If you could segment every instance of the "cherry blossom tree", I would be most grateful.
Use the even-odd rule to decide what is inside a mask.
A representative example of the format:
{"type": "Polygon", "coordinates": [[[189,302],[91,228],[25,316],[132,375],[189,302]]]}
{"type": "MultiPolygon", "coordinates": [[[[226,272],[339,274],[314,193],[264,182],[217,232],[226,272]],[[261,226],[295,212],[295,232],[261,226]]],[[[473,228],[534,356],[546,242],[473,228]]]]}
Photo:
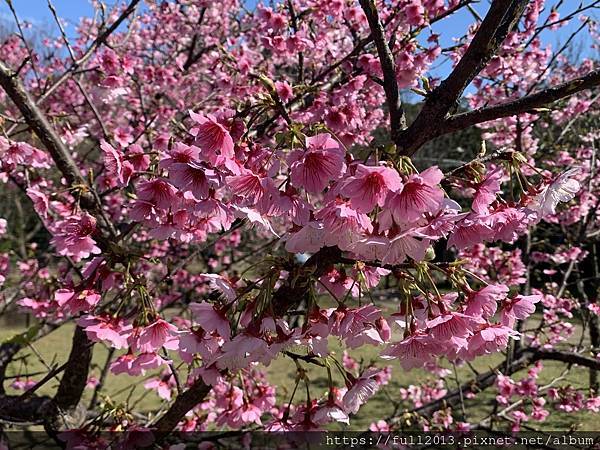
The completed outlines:
{"type": "Polygon", "coordinates": [[[552,411],[600,410],[597,373],[600,367],[599,239],[598,92],[596,1],[493,0],[486,6],[471,0],[290,0],[249,5],[237,0],[130,1],[109,9],[95,0],[96,16],[82,18],[73,37],[49,0],[58,36],[33,47],[14,8],[15,30],[0,43],[1,126],[0,171],[3,198],[11,199],[21,213],[7,210],[0,222],[0,315],[29,314],[34,324],[0,343],[0,429],[40,424],[56,440],[90,447],[101,430],[127,431],[126,440],[147,429],[163,440],[173,431],[235,430],[306,431],[323,429],[336,421],[349,425],[362,406],[394,377],[389,361],[397,361],[402,370],[424,369],[440,379],[402,387],[390,417],[373,417],[371,430],[419,429],[424,430],[517,429],[544,421],[552,411]],[[32,375],[18,368],[24,348],[65,327],[73,330],[66,360],[48,364],[46,373],[32,375]],[[124,377],[145,376],[143,387],[161,400],[155,411],[139,412],[134,403],[111,400],[106,382],[109,372],[124,377]],[[459,135],[469,128],[477,131],[477,149],[459,162],[444,162],[451,149],[440,148],[421,160],[420,151],[448,135],[459,135]],[[294,393],[282,401],[266,371],[273,360],[283,358],[297,371],[294,393]],[[541,381],[546,360],[589,375],[587,388],[541,381]],[[434,30],[458,16],[472,18],[471,26],[444,37],[434,30]],[[469,402],[491,391],[489,414],[479,419],[469,412],[469,402]],[[470,362],[486,355],[500,355],[501,364],[485,372],[476,371],[470,362]],[[350,350],[375,346],[379,360],[361,364],[350,350]],[[92,371],[93,351],[105,346],[108,357],[96,373],[92,371]],[[327,372],[327,389],[311,386],[312,371],[327,372]],[[474,378],[460,382],[450,367],[472,367],[474,378]],[[553,47],[544,36],[561,29],[564,43],[553,47]],[[441,78],[434,69],[445,60],[452,67],[441,78]],[[576,56],[570,50],[578,39],[588,46],[576,56]],[[52,396],[39,390],[59,380],[52,396]],[[86,389],[92,390],[91,401],[82,401],[86,389]]]}

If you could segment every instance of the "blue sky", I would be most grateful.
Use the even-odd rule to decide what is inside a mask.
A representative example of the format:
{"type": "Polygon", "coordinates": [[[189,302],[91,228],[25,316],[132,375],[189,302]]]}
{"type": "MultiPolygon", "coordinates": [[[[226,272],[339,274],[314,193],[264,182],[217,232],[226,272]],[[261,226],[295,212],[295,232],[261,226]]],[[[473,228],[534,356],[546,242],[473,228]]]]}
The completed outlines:
{"type": "MultiPolygon", "coordinates": [[[[16,11],[21,20],[27,20],[34,23],[34,25],[43,24],[54,24],[53,19],[50,11],[47,5],[47,0],[12,0],[16,11]]],[[[52,0],[52,3],[55,7],[59,16],[69,22],[74,23],[82,16],[89,16],[93,14],[94,10],[91,4],[88,0],[52,0]]],[[[4,0],[1,0],[0,7],[0,17],[4,20],[8,20],[12,21],[12,15],[9,8],[4,0]]],[[[106,4],[114,4],[114,1],[110,1],[106,4]]]]}
{"type": "MultiPolygon", "coordinates": [[[[35,27],[58,36],[58,31],[47,5],[47,0],[12,0],[20,19],[32,22],[35,27]]],[[[469,24],[473,22],[473,16],[468,11],[464,10],[432,26],[434,31],[442,36],[441,44],[445,47],[453,45],[452,37],[463,35],[469,24]]],[[[81,16],[89,16],[95,13],[91,4],[88,0],[51,0],[60,16],[67,21],[67,31],[70,36],[73,32],[73,27],[81,16]]],[[[569,25],[556,32],[549,31],[542,33],[542,39],[546,42],[552,44],[553,48],[558,48],[580,24],[578,20],[572,20],[569,25]]],[[[0,0],[0,20],[5,23],[12,22],[12,15],[4,0],[0,0]]],[[[442,63],[434,72],[436,76],[445,76],[451,68],[450,63],[442,63]]],[[[558,10],[564,14],[573,8],[575,1],[562,2],[568,5],[558,10]]],[[[480,15],[484,15],[487,3],[485,1],[480,3],[475,7],[480,15]]],[[[256,3],[256,0],[247,0],[247,6],[252,9],[256,3]]],[[[587,13],[599,20],[598,10],[587,13]]],[[[116,0],[108,0],[104,2],[109,6],[115,4],[116,0]]],[[[425,40],[427,36],[425,32],[424,36],[425,40]]]]}

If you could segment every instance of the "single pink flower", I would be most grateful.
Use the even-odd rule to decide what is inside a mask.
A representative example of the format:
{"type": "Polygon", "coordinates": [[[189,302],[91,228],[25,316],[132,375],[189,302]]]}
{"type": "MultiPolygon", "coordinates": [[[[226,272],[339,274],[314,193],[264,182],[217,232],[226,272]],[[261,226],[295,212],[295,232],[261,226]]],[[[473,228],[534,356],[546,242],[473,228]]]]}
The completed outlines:
{"type": "Polygon", "coordinates": [[[200,303],[191,303],[190,308],[194,316],[194,320],[201,326],[204,331],[208,333],[217,332],[223,339],[229,339],[231,333],[230,324],[229,322],[223,314],[215,310],[213,306],[205,301],[200,303]]]}
{"type": "Polygon", "coordinates": [[[159,165],[160,168],[168,169],[172,164],[179,163],[186,164],[192,162],[198,162],[200,159],[200,154],[201,150],[197,147],[192,145],[192,146],[187,145],[177,141],[169,150],[165,149],[167,153],[162,156],[159,165]]]}
{"type": "Polygon", "coordinates": [[[385,263],[395,264],[399,264],[405,261],[407,257],[409,257],[416,261],[422,261],[430,244],[430,240],[415,237],[415,233],[410,230],[409,231],[401,233],[389,239],[389,243],[385,254],[381,261],[385,263]]]}
{"type": "Polygon", "coordinates": [[[348,202],[338,198],[334,201],[330,202],[314,214],[315,218],[323,222],[325,231],[324,238],[324,244],[330,246],[337,245],[343,250],[349,249],[352,243],[356,241],[361,233],[371,233],[373,229],[370,218],[365,214],[354,209],[348,202]]]}
{"type": "Polygon", "coordinates": [[[498,303],[505,299],[509,290],[508,286],[495,284],[491,284],[477,291],[471,292],[467,300],[467,307],[464,313],[471,316],[479,316],[488,319],[494,315],[498,307],[498,303]]]}
{"type": "Polygon", "coordinates": [[[312,253],[316,252],[325,245],[326,230],[322,222],[318,222],[312,221],[303,226],[300,230],[288,236],[285,247],[288,252],[297,253],[303,253],[305,252],[312,253]]]}
{"type": "Polygon", "coordinates": [[[478,356],[495,353],[506,348],[509,342],[509,338],[518,339],[518,333],[509,327],[498,324],[494,325],[485,325],[481,328],[475,331],[472,337],[469,338],[467,351],[463,354],[462,352],[460,356],[466,356],[466,359],[472,359],[478,356]]]}
{"type": "Polygon", "coordinates": [[[474,318],[461,313],[453,312],[446,312],[436,317],[425,322],[427,327],[431,332],[433,337],[438,343],[447,345],[451,351],[452,347],[458,349],[463,348],[467,346],[467,337],[472,334],[472,327],[475,322],[474,318]]]}
{"type": "Polygon", "coordinates": [[[481,183],[477,187],[475,195],[472,204],[472,209],[478,214],[486,214],[489,206],[496,198],[496,194],[500,192],[501,181],[504,174],[503,170],[500,168],[489,173],[481,183]]]}
{"type": "Polygon", "coordinates": [[[349,417],[343,405],[341,391],[335,388],[331,388],[327,401],[318,408],[313,417],[314,422],[318,424],[323,424],[335,421],[349,425],[349,417]]]}
{"type": "Polygon", "coordinates": [[[127,348],[128,344],[127,339],[132,331],[132,324],[127,324],[121,319],[108,316],[96,316],[88,315],[82,317],[77,321],[78,325],[84,329],[89,339],[95,342],[104,341],[110,343],[110,346],[117,349],[127,348]]]}
{"type": "Polygon", "coordinates": [[[227,278],[220,275],[208,273],[200,274],[205,280],[209,282],[210,287],[218,291],[229,301],[234,301],[238,296],[232,281],[228,280],[227,278]]]}
{"type": "Polygon", "coordinates": [[[276,189],[271,178],[259,176],[249,170],[244,170],[243,174],[236,176],[228,176],[226,180],[233,194],[244,199],[248,204],[254,206],[262,200],[276,194],[276,189]]]}
{"type": "Polygon", "coordinates": [[[235,155],[234,152],[234,142],[228,130],[212,115],[197,114],[190,110],[190,116],[197,125],[194,125],[190,132],[196,138],[196,142],[203,151],[209,153],[209,158],[213,156],[217,152],[229,159],[233,159],[235,155]]]}
{"type": "Polygon", "coordinates": [[[293,90],[292,86],[288,83],[284,81],[275,81],[275,89],[278,95],[283,102],[287,102],[293,98],[293,90]]]}
{"type": "Polygon", "coordinates": [[[457,226],[450,235],[447,245],[448,249],[453,246],[460,250],[472,247],[473,246],[482,242],[492,240],[494,232],[486,222],[488,217],[473,216],[469,215],[455,225],[457,226]]]}
{"type": "Polygon", "coordinates": [[[114,180],[116,186],[126,186],[129,182],[134,171],[133,165],[129,161],[125,161],[123,153],[117,150],[106,141],[102,140],[100,145],[103,155],[104,161],[104,165],[106,169],[109,180],[114,180]]]}
{"type": "Polygon", "coordinates": [[[185,192],[190,192],[196,200],[207,199],[211,188],[216,189],[219,184],[219,178],[215,171],[207,168],[195,162],[189,162],[187,163],[174,163],[169,168],[169,178],[173,185],[185,192]]]}
{"type": "Polygon", "coordinates": [[[178,336],[178,328],[162,319],[158,319],[150,325],[143,328],[137,337],[136,346],[140,351],[147,353],[154,352],[161,349],[166,343],[171,341],[178,336]]]}
{"type": "Polygon", "coordinates": [[[169,374],[168,376],[164,376],[160,378],[152,378],[144,383],[144,388],[154,390],[156,391],[159,397],[167,401],[171,400],[172,394],[172,388],[174,387],[174,383],[172,381],[172,376],[169,374]]]}
{"type": "Polygon", "coordinates": [[[512,299],[509,299],[504,302],[501,312],[501,322],[505,325],[512,327],[517,320],[523,320],[525,319],[535,312],[535,304],[541,300],[541,295],[532,295],[526,296],[518,295],[512,299]]]}
{"type": "Polygon", "coordinates": [[[298,150],[292,155],[291,172],[291,181],[294,186],[305,189],[308,193],[319,193],[323,191],[330,181],[340,178],[346,170],[346,165],[344,161],[345,153],[338,142],[331,138],[329,134],[320,134],[306,139],[307,150],[303,151],[298,150]]]}
{"type": "Polygon", "coordinates": [[[353,244],[351,250],[355,254],[362,259],[368,261],[381,261],[385,258],[387,253],[390,248],[390,239],[384,236],[367,236],[360,239],[353,244]]]}
{"type": "Polygon", "coordinates": [[[126,162],[130,162],[134,169],[138,171],[144,171],[148,169],[150,165],[150,159],[149,155],[145,153],[143,148],[137,144],[132,144],[127,149],[126,162]]]}
{"type": "Polygon", "coordinates": [[[397,170],[382,166],[376,167],[371,167],[360,164],[357,167],[355,175],[351,177],[344,183],[340,192],[343,195],[350,198],[352,206],[357,210],[364,213],[369,213],[377,205],[383,207],[386,196],[390,191],[395,192],[402,188],[403,184],[397,170]]]}
{"type": "Polygon", "coordinates": [[[357,413],[361,405],[367,401],[378,391],[380,386],[375,377],[381,370],[379,369],[367,369],[358,379],[354,380],[345,394],[342,400],[345,411],[353,414],[357,413]]]}
{"type": "Polygon", "coordinates": [[[99,254],[100,250],[91,236],[96,230],[96,219],[87,213],[79,215],[74,215],[64,220],[57,222],[52,228],[54,236],[51,242],[56,248],[59,254],[65,256],[71,256],[76,262],[88,257],[92,254],[99,254]]]}
{"type": "Polygon", "coordinates": [[[405,370],[422,367],[433,359],[434,348],[437,344],[432,340],[430,335],[418,332],[414,332],[403,340],[397,343],[389,345],[381,354],[381,357],[385,359],[398,359],[400,363],[405,370]]]}
{"type": "Polygon", "coordinates": [[[131,370],[130,375],[145,375],[147,370],[151,370],[164,366],[168,365],[170,361],[164,359],[159,355],[153,352],[147,353],[142,353],[132,361],[131,366],[131,370]]]}
{"type": "Polygon", "coordinates": [[[48,212],[49,204],[48,197],[43,193],[36,187],[32,187],[27,189],[27,194],[33,203],[34,208],[37,214],[41,217],[45,219],[48,217],[48,212]]]}
{"type": "Polygon", "coordinates": [[[133,353],[127,353],[120,356],[111,363],[110,367],[110,371],[114,374],[118,375],[119,374],[126,373],[130,375],[140,375],[141,371],[134,370],[132,365],[136,358],[133,353]]]}
{"type": "Polygon", "coordinates": [[[150,203],[152,205],[164,210],[168,210],[177,204],[177,192],[176,188],[164,179],[159,178],[151,181],[141,183],[137,188],[137,193],[139,200],[150,203]]]}
{"type": "Polygon", "coordinates": [[[523,233],[527,230],[529,223],[535,221],[535,215],[527,213],[527,209],[520,209],[508,207],[501,207],[491,212],[487,219],[487,223],[494,233],[492,239],[512,243],[523,233]]]}
{"type": "Polygon", "coordinates": [[[560,202],[567,202],[573,199],[577,193],[581,189],[581,185],[574,177],[581,172],[581,167],[575,167],[564,172],[559,175],[534,198],[529,208],[535,212],[540,220],[548,216],[556,213],[556,208],[560,202]]]}
{"type": "Polygon", "coordinates": [[[390,209],[394,220],[398,224],[412,223],[419,219],[426,213],[436,214],[441,207],[444,197],[444,191],[438,186],[443,177],[443,173],[435,166],[427,169],[419,174],[412,174],[404,184],[401,190],[389,193],[385,203],[385,207],[390,209]]]}

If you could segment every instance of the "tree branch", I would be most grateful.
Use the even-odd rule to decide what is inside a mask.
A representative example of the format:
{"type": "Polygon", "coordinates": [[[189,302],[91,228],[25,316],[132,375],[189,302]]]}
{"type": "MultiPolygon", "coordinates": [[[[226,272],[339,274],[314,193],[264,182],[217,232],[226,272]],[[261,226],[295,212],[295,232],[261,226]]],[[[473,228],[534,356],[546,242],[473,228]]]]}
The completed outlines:
{"type": "Polygon", "coordinates": [[[393,55],[386,41],[384,27],[379,17],[374,0],[359,0],[361,6],[367,18],[373,39],[376,45],[383,73],[383,83],[390,119],[390,133],[393,141],[397,140],[399,132],[406,128],[406,119],[401,102],[396,75],[396,69],[393,55]]]}
{"type": "Polygon", "coordinates": [[[74,331],[71,350],[65,369],[64,374],[60,382],[59,387],[54,398],[54,402],[61,410],[66,411],[75,407],[79,402],[86,386],[89,367],[91,363],[93,350],[93,344],[88,338],[86,333],[81,327],[77,326],[74,331]]]}
{"type": "Polygon", "coordinates": [[[556,101],[574,94],[581,91],[593,88],[600,85],[600,70],[595,70],[582,77],[574,79],[556,86],[548,88],[512,101],[463,113],[449,117],[442,128],[442,134],[454,132],[481,123],[522,113],[530,112],[533,109],[545,106],[556,101]]]}
{"type": "Polygon", "coordinates": [[[309,258],[302,266],[292,269],[288,277],[288,282],[279,287],[273,296],[272,300],[273,310],[276,315],[283,315],[290,309],[295,308],[307,298],[310,283],[324,274],[332,265],[340,260],[341,256],[341,251],[336,247],[324,247],[309,258]]]}
{"type": "MultiPolygon", "coordinates": [[[[341,251],[336,247],[324,247],[310,257],[307,261],[288,276],[288,282],[279,287],[273,295],[272,303],[275,314],[280,315],[301,303],[306,297],[309,291],[309,283],[314,279],[324,274],[329,267],[341,258],[341,251]]],[[[199,377],[189,389],[178,396],[176,400],[162,417],[155,423],[154,428],[160,440],[174,430],[177,425],[191,409],[203,401],[212,388],[199,377]]]]}
{"type": "Polygon", "coordinates": [[[0,84],[24,117],[25,120],[35,133],[51,155],[61,173],[65,178],[68,184],[72,186],[81,185],[86,185],[79,170],[66,147],[28,93],[24,88],[22,83],[17,74],[13,73],[4,63],[0,61],[0,84]]]}
{"type": "Polygon", "coordinates": [[[46,90],[42,96],[38,100],[39,104],[43,103],[58,87],[68,79],[70,75],[76,71],[93,55],[94,51],[104,43],[105,43],[110,36],[135,9],[141,0],[132,0],[130,4],[126,8],[113,23],[97,36],[87,49],[84,54],[73,63],[58,79],[50,88],[46,90]]]}
{"type": "Polygon", "coordinates": [[[489,10],[465,53],[449,76],[435,89],[428,95],[421,111],[413,123],[405,130],[399,133],[394,141],[398,148],[400,154],[411,156],[423,145],[435,136],[433,124],[439,125],[458,103],[460,97],[465,89],[495,54],[508,34],[515,28],[529,0],[493,0],[489,10]]]}
{"type": "Polygon", "coordinates": [[[202,402],[211,389],[211,386],[205,384],[200,376],[189,389],[177,396],[176,400],[167,411],[155,424],[153,428],[158,435],[157,438],[159,441],[174,430],[177,425],[185,416],[189,411],[202,402]]]}
{"type": "Polygon", "coordinates": [[[480,375],[464,384],[458,389],[451,391],[443,397],[439,399],[412,410],[411,412],[424,416],[430,416],[436,411],[446,406],[452,407],[460,403],[461,391],[463,396],[468,393],[477,393],[493,385],[497,378],[498,374],[511,375],[526,368],[537,361],[542,360],[550,360],[573,364],[598,370],[600,367],[600,360],[588,357],[575,353],[556,350],[524,349],[517,356],[507,368],[505,361],[501,363],[493,369],[480,375]]]}

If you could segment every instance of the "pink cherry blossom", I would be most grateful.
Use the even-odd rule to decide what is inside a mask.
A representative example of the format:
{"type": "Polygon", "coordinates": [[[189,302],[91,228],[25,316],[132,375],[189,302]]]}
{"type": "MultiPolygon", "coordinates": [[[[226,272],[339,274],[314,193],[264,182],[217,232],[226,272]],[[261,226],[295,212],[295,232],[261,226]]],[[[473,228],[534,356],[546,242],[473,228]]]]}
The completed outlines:
{"type": "Polygon", "coordinates": [[[440,209],[444,197],[444,193],[438,186],[443,177],[442,172],[435,166],[425,170],[419,174],[412,174],[404,184],[401,190],[397,192],[389,192],[384,206],[389,209],[394,220],[398,224],[410,223],[420,219],[424,213],[435,213],[440,209]]]}
{"type": "Polygon", "coordinates": [[[560,202],[567,202],[573,199],[581,187],[580,183],[573,177],[580,173],[581,169],[577,167],[568,170],[558,176],[548,185],[534,198],[532,204],[528,207],[536,212],[540,219],[556,213],[556,208],[560,202]]]}
{"type": "Polygon", "coordinates": [[[127,348],[127,339],[132,329],[132,325],[124,323],[122,319],[105,316],[98,316],[88,315],[82,317],[77,321],[78,325],[84,328],[89,339],[96,342],[104,341],[108,342],[111,346],[117,349],[127,348]]]}
{"type": "Polygon", "coordinates": [[[142,328],[137,334],[135,341],[135,349],[145,353],[149,353],[160,350],[164,346],[171,343],[178,335],[178,328],[162,319],[158,319],[149,325],[142,328]]]}
{"type": "Polygon", "coordinates": [[[501,169],[497,169],[486,175],[485,179],[478,185],[473,201],[472,208],[477,214],[485,214],[489,205],[495,200],[497,194],[500,190],[501,181],[504,175],[503,170],[501,169]]]}
{"type": "Polygon", "coordinates": [[[403,340],[397,343],[389,345],[381,355],[384,359],[398,359],[400,363],[405,370],[421,367],[426,363],[432,360],[432,351],[436,345],[429,335],[422,333],[415,333],[410,335],[403,340]]]}
{"type": "Polygon", "coordinates": [[[104,159],[104,163],[107,173],[111,180],[116,180],[118,186],[124,186],[128,184],[134,171],[133,165],[124,159],[124,155],[105,141],[102,141],[100,146],[102,150],[104,159]]]}
{"type": "Polygon", "coordinates": [[[353,207],[361,212],[368,213],[377,205],[382,207],[388,192],[395,192],[402,188],[402,181],[397,171],[386,167],[371,167],[359,164],[356,169],[356,173],[345,182],[341,190],[341,194],[350,198],[353,207]]]}
{"type": "Polygon", "coordinates": [[[92,254],[99,254],[101,250],[96,244],[96,242],[91,236],[96,230],[96,222],[95,218],[86,213],[79,215],[74,215],[64,220],[57,222],[53,228],[54,236],[51,242],[56,248],[59,255],[70,256],[76,261],[89,257],[92,254]]]}
{"type": "Polygon", "coordinates": [[[195,321],[208,333],[217,332],[222,338],[229,339],[231,331],[229,322],[222,313],[215,310],[213,306],[205,302],[199,303],[192,303],[191,308],[194,314],[195,321]]]}
{"type": "Polygon", "coordinates": [[[535,304],[541,300],[541,295],[531,295],[527,296],[517,295],[517,296],[504,302],[501,312],[501,319],[502,323],[508,326],[513,326],[516,320],[521,320],[525,319],[535,312],[535,304]]]}
{"type": "Polygon", "coordinates": [[[196,141],[199,147],[211,157],[218,152],[225,157],[230,159],[234,157],[234,142],[228,130],[220,123],[216,119],[213,115],[209,115],[197,114],[190,110],[190,116],[196,125],[189,132],[196,137],[196,141]]]}
{"type": "Polygon", "coordinates": [[[495,314],[499,302],[506,298],[509,290],[507,286],[494,284],[487,286],[477,291],[470,293],[465,314],[475,316],[481,316],[489,319],[495,314]]]}
{"type": "Polygon", "coordinates": [[[89,312],[100,300],[101,296],[93,290],[85,290],[78,292],[73,291],[69,289],[60,289],[55,292],[55,299],[59,306],[65,308],[70,314],[75,315],[81,312],[89,312]]]}
{"type": "Polygon", "coordinates": [[[356,414],[362,405],[379,390],[379,385],[375,378],[375,377],[380,371],[376,369],[367,369],[360,377],[353,381],[344,395],[342,400],[345,410],[352,414],[356,414]]]}
{"type": "Polygon", "coordinates": [[[290,167],[291,171],[291,181],[296,187],[303,188],[310,193],[317,193],[322,192],[331,180],[335,180],[341,177],[346,170],[346,166],[344,161],[345,151],[341,148],[339,143],[332,139],[329,134],[320,134],[306,139],[306,150],[297,150],[293,156],[290,167]]]}
{"type": "Polygon", "coordinates": [[[209,195],[210,189],[218,187],[219,183],[218,177],[214,171],[194,162],[186,163],[175,163],[169,166],[169,177],[173,185],[184,192],[191,192],[195,199],[199,200],[207,198],[209,195]]]}

